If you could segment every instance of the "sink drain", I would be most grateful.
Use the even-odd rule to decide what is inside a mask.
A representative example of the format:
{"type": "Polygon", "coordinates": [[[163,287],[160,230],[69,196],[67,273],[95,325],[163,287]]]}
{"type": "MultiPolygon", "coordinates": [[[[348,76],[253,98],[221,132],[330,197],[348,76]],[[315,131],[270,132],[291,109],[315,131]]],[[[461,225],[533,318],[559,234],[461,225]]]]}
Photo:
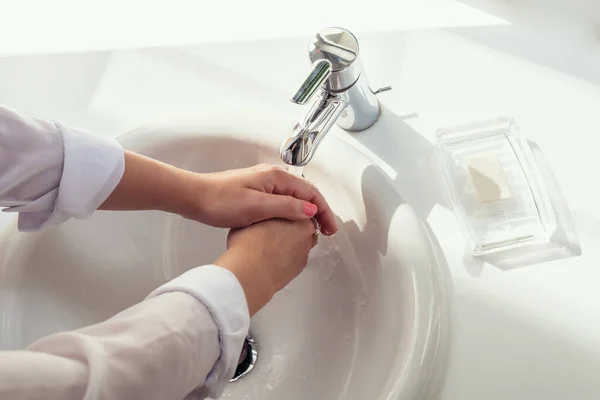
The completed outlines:
{"type": "Polygon", "coordinates": [[[246,375],[253,369],[256,362],[258,354],[257,347],[256,343],[250,335],[248,335],[245,340],[240,357],[237,368],[233,377],[229,382],[234,382],[238,380],[246,375]]]}

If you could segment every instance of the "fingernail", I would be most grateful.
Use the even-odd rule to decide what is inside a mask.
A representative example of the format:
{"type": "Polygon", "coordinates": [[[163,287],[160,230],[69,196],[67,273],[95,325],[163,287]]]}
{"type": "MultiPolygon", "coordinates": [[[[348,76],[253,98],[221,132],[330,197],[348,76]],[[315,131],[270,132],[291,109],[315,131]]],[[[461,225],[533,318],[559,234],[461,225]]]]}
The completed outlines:
{"type": "Polygon", "coordinates": [[[303,204],[303,208],[304,212],[306,215],[311,217],[315,215],[317,211],[317,206],[311,203],[306,202],[304,203],[303,204]]]}

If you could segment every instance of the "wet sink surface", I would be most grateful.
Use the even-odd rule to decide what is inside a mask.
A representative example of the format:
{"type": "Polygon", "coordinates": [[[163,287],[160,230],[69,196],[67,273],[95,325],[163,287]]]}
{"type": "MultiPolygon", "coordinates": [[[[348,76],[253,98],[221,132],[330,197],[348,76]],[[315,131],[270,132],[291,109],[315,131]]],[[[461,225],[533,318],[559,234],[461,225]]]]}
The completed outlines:
{"type": "MultiPolygon", "coordinates": [[[[305,169],[305,176],[321,189],[339,218],[340,232],[333,238],[322,237],[313,252],[307,269],[252,319],[251,332],[260,347],[257,365],[248,375],[228,386],[224,399],[424,399],[437,389],[445,355],[447,329],[444,284],[431,242],[420,220],[402,199],[385,174],[364,155],[333,134],[322,145],[312,163],[305,169]]],[[[72,222],[34,234],[17,233],[14,227],[6,231],[0,248],[0,346],[4,349],[20,349],[43,335],[101,321],[143,299],[152,289],[193,267],[212,262],[225,248],[226,230],[212,228],[172,215],[157,212],[97,213],[89,220],[72,222]]],[[[277,147],[288,122],[275,120],[266,125],[264,116],[254,114],[233,120],[225,114],[151,126],[120,136],[123,146],[180,167],[199,172],[220,171],[268,162],[278,164],[277,147]]]]}

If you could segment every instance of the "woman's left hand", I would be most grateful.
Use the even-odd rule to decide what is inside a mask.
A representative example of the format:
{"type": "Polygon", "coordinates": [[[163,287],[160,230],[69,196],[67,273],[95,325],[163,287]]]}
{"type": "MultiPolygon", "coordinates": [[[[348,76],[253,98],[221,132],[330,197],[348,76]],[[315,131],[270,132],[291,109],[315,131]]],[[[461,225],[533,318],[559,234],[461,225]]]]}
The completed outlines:
{"type": "Polygon", "coordinates": [[[319,223],[323,234],[331,235],[337,232],[337,226],[334,215],[325,199],[316,187],[305,180],[282,169],[271,165],[259,165],[254,167],[209,174],[194,174],[189,176],[192,182],[191,200],[189,211],[181,214],[186,217],[215,227],[242,228],[257,222],[274,218],[280,218],[290,220],[303,220],[315,217],[319,223]]]}

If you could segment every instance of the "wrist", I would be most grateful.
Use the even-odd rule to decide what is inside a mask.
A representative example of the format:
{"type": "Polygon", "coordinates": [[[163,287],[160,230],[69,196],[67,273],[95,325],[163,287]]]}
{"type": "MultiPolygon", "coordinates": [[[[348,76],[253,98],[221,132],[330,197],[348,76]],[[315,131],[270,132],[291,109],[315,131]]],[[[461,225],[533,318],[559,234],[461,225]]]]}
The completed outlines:
{"type": "Polygon", "coordinates": [[[180,170],[180,174],[177,178],[178,195],[172,205],[172,209],[168,211],[178,214],[186,218],[204,223],[207,221],[207,212],[205,206],[208,202],[208,198],[211,192],[209,174],[200,174],[184,170],[180,170]]]}
{"type": "Polygon", "coordinates": [[[234,274],[238,280],[244,291],[248,305],[250,315],[252,316],[268,303],[275,294],[275,290],[272,280],[264,267],[264,261],[255,255],[256,252],[240,247],[231,247],[213,263],[228,270],[234,274]]]}
{"type": "Polygon", "coordinates": [[[190,206],[188,206],[191,189],[190,179],[187,171],[174,167],[168,166],[172,169],[169,172],[167,179],[169,183],[163,187],[169,188],[169,193],[163,193],[158,201],[157,207],[159,210],[171,213],[181,214],[190,206]]]}
{"type": "Polygon", "coordinates": [[[201,206],[204,202],[203,198],[206,194],[205,181],[201,175],[185,170],[174,167],[170,167],[172,168],[169,175],[168,182],[169,193],[165,193],[161,198],[158,205],[159,210],[180,215],[186,218],[199,221],[203,221],[201,216],[203,212],[201,206]]]}

